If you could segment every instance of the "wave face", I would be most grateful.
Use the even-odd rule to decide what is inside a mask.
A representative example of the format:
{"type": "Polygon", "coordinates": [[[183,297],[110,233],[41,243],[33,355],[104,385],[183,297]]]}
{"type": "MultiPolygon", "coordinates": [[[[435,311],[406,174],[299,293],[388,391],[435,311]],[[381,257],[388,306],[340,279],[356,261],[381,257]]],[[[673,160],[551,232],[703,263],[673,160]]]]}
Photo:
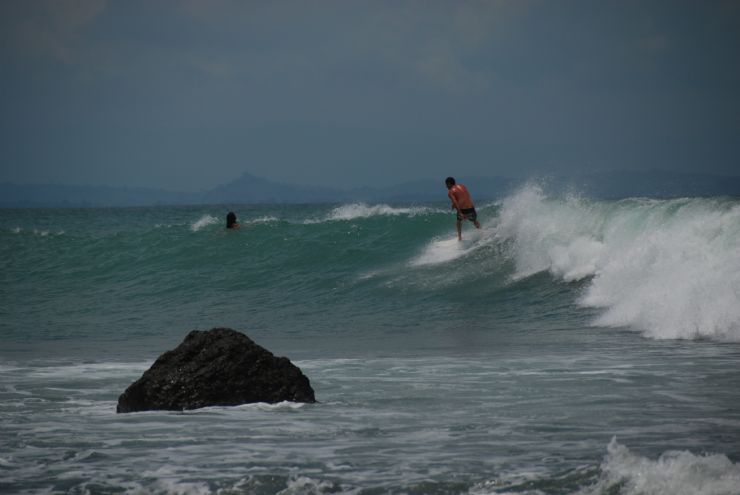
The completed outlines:
{"type": "Polygon", "coordinates": [[[670,200],[632,199],[614,202],[596,202],[574,196],[563,200],[548,199],[538,187],[530,186],[502,202],[496,232],[500,240],[511,243],[511,254],[517,266],[513,278],[523,278],[544,270],[565,283],[589,279],[586,289],[578,300],[580,306],[605,309],[593,324],[609,327],[628,327],[644,331],[645,336],[661,339],[688,339],[705,338],[740,342],[740,206],[736,200],[687,198],[670,200]]]}
{"type": "Polygon", "coordinates": [[[106,209],[0,210],[0,493],[148,493],[165,494],[384,493],[737,495],[740,454],[740,347],[738,335],[739,200],[729,198],[602,201],[579,197],[553,197],[530,185],[497,203],[477,204],[481,229],[466,223],[459,243],[450,204],[245,205],[106,209]],[[184,412],[115,413],[117,397],[160,355],[179,344],[191,329],[234,327],[278,355],[287,356],[309,376],[319,402],[306,405],[285,404],[206,408],[184,412]],[[225,216],[233,209],[242,227],[226,231],[225,216]]]}
{"type": "Polygon", "coordinates": [[[130,331],[126,324],[181,326],[224,324],[257,326],[312,327],[318,332],[371,334],[384,327],[444,329],[447,316],[461,307],[478,316],[476,328],[507,328],[579,325],[636,330],[649,338],[740,342],[740,201],[725,198],[639,199],[596,201],[581,197],[551,198],[537,186],[528,186],[498,203],[478,205],[481,230],[466,222],[461,243],[456,240],[454,215],[447,204],[413,205],[366,205],[253,206],[67,210],[1,210],[0,215],[0,253],[5,261],[0,290],[5,315],[0,327],[12,335],[25,335],[28,320],[40,321],[32,331],[47,335],[94,335],[100,323],[115,332],[130,331]],[[242,228],[233,232],[224,228],[226,211],[236,210],[242,228]]]}

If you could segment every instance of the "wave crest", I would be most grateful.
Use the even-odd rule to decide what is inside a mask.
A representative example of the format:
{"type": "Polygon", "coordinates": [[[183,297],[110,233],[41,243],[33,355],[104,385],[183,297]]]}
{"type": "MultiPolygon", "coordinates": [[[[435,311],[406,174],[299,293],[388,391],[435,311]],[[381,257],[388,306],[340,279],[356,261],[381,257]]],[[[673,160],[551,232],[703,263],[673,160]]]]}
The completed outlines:
{"type": "Polygon", "coordinates": [[[496,233],[498,239],[511,245],[511,255],[516,264],[515,280],[546,270],[566,283],[591,278],[578,304],[587,307],[604,308],[604,312],[594,323],[598,325],[612,327],[626,326],[638,329],[653,338],[710,338],[729,341],[740,341],[740,248],[740,206],[726,201],[696,198],[669,200],[636,199],[610,202],[593,202],[574,196],[561,200],[549,199],[537,186],[528,186],[502,202],[496,233]]]}
{"type": "Polygon", "coordinates": [[[369,205],[364,203],[354,203],[352,204],[344,205],[334,208],[327,216],[327,220],[352,220],[360,218],[366,218],[378,216],[396,216],[401,215],[414,216],[432,211],[432,209],[425,207],[393,207],[386,204],[369,205]]]}
{"type": "Polygon", "coordinates": [[[601,479],[589,488],[577,492],[582,495],[612,493],[616,489],[621,494],[669,493],[676,495],[735,495],[740,485],[740,465],[732,463],[725,455],[719,454],[695,455],[687,451],[670,451],[663,454],[655,461],[632,453],[628,448],[619,444],[614,437],[608,446],[608,453],[601,467],[601,479]]]}
{"type": "Polygon", "coordinates": [[[204,215],[191,225],[190,227],[193,232],[197,232],[206,227],[212,225],[216,224],[221,223],[221,220],[211,215],[207,214],[204,215]]]}

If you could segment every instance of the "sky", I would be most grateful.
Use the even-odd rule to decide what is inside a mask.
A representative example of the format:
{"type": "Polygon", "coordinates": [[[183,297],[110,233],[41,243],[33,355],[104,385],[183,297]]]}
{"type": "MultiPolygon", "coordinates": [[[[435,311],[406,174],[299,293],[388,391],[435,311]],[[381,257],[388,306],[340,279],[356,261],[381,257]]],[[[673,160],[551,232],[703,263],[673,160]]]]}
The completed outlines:
{"type": "Polygon", "coordinates": [[[304,0],[300,1],[3,0],[0,6],[0,182],[132,186],[196,192],[232,181],[245,172],[276,181],[340,187],[381,186],[450,175],[526,177],[629,169],[740,175],[740,1],[565,0],[415,1],[304,0]]]}

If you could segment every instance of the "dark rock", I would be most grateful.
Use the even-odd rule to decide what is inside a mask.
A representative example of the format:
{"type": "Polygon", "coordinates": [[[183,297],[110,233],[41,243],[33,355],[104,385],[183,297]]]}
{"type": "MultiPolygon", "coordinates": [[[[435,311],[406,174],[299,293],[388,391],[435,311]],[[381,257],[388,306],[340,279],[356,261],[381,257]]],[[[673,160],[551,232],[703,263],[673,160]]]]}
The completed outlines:
{"type": "Polygon", "coordinates": [[[118,413],[152,410],[184,410],[212,406],[230,406],[258,402],[274,403],[287,401],[315,403],[314,392],[307,377],[285,357],[278,357],[255,343],[245,335],[229,328],[215,328],[208,331],[191,331],[178,347],[161,355],[150,368],[119,397],[117,409],[118,413]]]}

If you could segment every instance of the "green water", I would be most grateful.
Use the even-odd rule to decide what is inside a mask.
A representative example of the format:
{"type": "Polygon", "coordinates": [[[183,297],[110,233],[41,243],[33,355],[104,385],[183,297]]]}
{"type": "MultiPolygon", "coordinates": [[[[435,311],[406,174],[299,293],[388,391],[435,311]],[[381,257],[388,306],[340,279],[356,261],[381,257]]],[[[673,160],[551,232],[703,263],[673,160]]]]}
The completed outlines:
{"type": "Polygon", "coordinates": [[[740,206],[732,199],[632,200],[605,203],[578,198],[553,199],[530,187],[496,204],[478,205],[482,229],[465,224],[462,244],[455,240],[454,217],[447,204],[403,205],[210,206],[125,209],[0,210],[0,491],[4,493],[675,493],[740,494],[740,380],[736,372],[740,356],[740,206]],[[250,405],[176,413],[115,414],[116,397],[162,353],[176,346],[191,329],[235,327],[275,353],[291,358],[312,381],[319,404],[250,405]],[[242,228],[225,230],[225,213],[236,211],[242,228]]]}

